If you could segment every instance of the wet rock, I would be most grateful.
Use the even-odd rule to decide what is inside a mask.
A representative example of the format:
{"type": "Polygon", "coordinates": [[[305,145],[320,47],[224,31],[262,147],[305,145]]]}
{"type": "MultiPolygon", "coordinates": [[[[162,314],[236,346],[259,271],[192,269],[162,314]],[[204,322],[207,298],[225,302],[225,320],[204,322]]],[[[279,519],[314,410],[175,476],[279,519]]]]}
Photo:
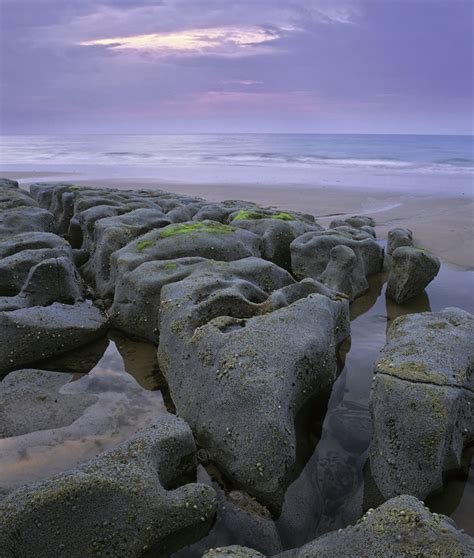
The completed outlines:
{"type": "Polygon", "coordinates": [[[141,236],[149,231],[161,228],[172,223],[164,213],[156,209],[148,209],[144,208],[134,210],[122,215],[104,218],[95,222],[93,243],[90,249],[90,258],[81,270],[94,288],[98,296],[104,296],[109,292],[110,260],[112,253],[122,248],[137,237],[141,236]]]}
{"type": "Polygon", "coordinates": [[[158,418],[154,425],[140,432],[124,443],[102,454],[77,468],[46,481],[34,483],[19,488],[0,501],[0,546],[5,557],[28,556],[47,558],[61,554],[75,558],[96,554],[109,553],[124,558],[139,557],[147,550],[159,546],[160,550],[169,553],[204,534],[212,522],[216,507],[214,490],[206,485],[194,484],[179,485],[182,477],[195,467],[195,446],[191,431],[182,420],[172,416],[158,418]]]}
{"type": "Polygon", "coordinates": [[[332,221],[329,226],[331,229],[343,226],[349,226],[353,228],[359,229],[363,229],[365,227],[369,227],[373,230],[376,224],[374,219],[370,217],[366,216],[354,216],[344,219],[337,219],[332,221]]]}
{"type": "Polygon", "coordinates": [[[70,245],[62,238],[54,234],[45,232],[27,232],[20,234],[14,235],[0,241],[0,296],[13,296],[18,294],[24,285],[32,268],[43,261],[53,258],[66,258],[72,260],[72,251],[70,245]]]}
{"type": "Polygon", "coordinates": [[[62,394],[59,389],[72,380],[73,376],[70,374],[32,369],[24,369],[12,372],[6,376],[0,384],[0,438],[18,436],[35,431],[62,427],[70,424],[82,415],[85,409],[96,401],[98,397],[87,394],[62,394]]]}
{"type": "Polygon", "coordinates": [[[267,301],[268,295],[279,288],[300,290],[299,285],[281,268],[254,257],[230,263],[207,262],[207,270],[200,269],[185,279],[165,286],[161,294],[159,364],[169,383],[170,392],[178,412],[190,425],[201,447],[205,448],[222,473],[273,511],[278,510],[285,490],[295,473],[296,453],[295,415],[310,397],[327,389],[335,378],[337,368],[336,345],[348,335],[347,300],[334,300],[319,294],[309,294],[303,290],[304,297],[283,308],[273,309],[267,301]],[[209,396],[214,404],[209,407],[209,396]]]}
{"type": "Polygon", "coordinates": [[[298,237],[290,244],[292,265],[292,269],[296,277],[300,278],[309,277],[321,281],[324,277],[330,284],[343,283],[349,292],[344,292],[353,299],[365,293],[369,287],[367,279],[370,275],[381,272],[383,261],[383,250],[375,240],[367,233],[353,229],[344,231],[330,230],[319,232],[309,232],[298,237]],[[331,252],[334,247],[344,246],[350,248],[355,255],[356,260],[354,265],[346,250],[339,250],[334,253],[335,258],[331,258],[331,252]],[[351,269],[350,273],[345,281],[342,276],[351,269]],[[327,273],[323,275],[329,263],[327,273]],[[337,269],[341,266],[341,270],[337,269]]]}
{"type": "Polygon", "coordinates": [[[229,219],[232,226],[243,228],[252,232],[257,235],[262,239],[261,250],[262,257],[286,269],[291,270],[291,263],[290,244],[297,237],[309,231],[319,231],[323,228],[315,223],[309,223],[303,219],[299,219],[296,215],[285,212],[274,212],[273,211],[255,210],[241,210],[230,215],[229,219]]]}
{"type": "Polygon", "coordinates": [[[5,178],[0,178],[0,188],[18,189],[19,188],[19,184],[17,181],[5,178]]]}
{"type": "Polygon", "coordinates": [[[0,213],[0,237],[5,237],[9,235],[35,231],[55,232],[55,227],[53,215],[50,212],[38,207],[24,207],[4,210],[0,213]]]}
{"type": "Polygon", "coordinates": [[[84,285],[72,261],[64,257],[47,259],[32,267],[19,294],[13,297],[0,297],[0,311],[14,310],[31,306],[47,306],[55,302],[67,304],[73,304],[83,300],[84,285]]]}
{"type": "Polygon", "coordinates": [[[402,304],[411,298],[423,292],[426,287],[434,278],[438,274],[440,267],[440,262],[437,257],[423,249],[407,246],[400,246],[393,251],[391,255],[390,270],[387,286],[386,294],[398,304],[402,304]]]}
{"type": "Polygon", "coordinates": [[[203,556],[203,558],[262,558],[265,556],[257,551],[253,549],[246,547],[242,546],[232,545],[232,546],[212,548],[207,551],[203,556]]]}
{"type": "Polygon", "coordinates": [[[343,293],[352,300],[354,299],[354,291],[351,279],[355,268],[357,264],[357,257],[352,249],[347,246],[339,245],[331,249],[329,262],[326,268],[319,278],[320,282],[324,284],[335,291],[343,293]]]}
{"type": "Polygon", "coordinates": [[[429,312],[404,316],[396,319],[388,331],[386,344],[382,350],[376,369],[371,397],[371,409],[374,425],[374,432],[370,450],[370,467],[373,478],[382,495],[387,498],[403,493],[409,493],[423,499],[443,486],[443,477],[446,472],[460,468],[463,448],[474,440],[473,416],[474,398],[474,385],[472,375],[474,360],[474,317],[463,310],[450,308],[438,313],[429,312]]]}
{"type": "Polygon", "coordinates": [[[103,335],[106,327],[106,320],[100,311],[88,302],[80,302],[71,305],[55,303],[45,307],[36,306],[17,310],[0,312],[0,337],[2,341],[0,348],[0,370],[5,370],[18,368],[32,362],[59,354],[80,346],[103,335]]]}
{"type": "MultiPolygon", "coordinates": [[[[474,539],[457,529],[453,521],[445,516],[432,513],[415,497],[403,495],[390,500],[374,510],[368,511],[355,525],[329,533],[297,549],[288,551],[278,556],[286,558],[352,558],[356,556],[363,556],[369,558],[398,558],[404,556],[415,556],[420,558],[445,557],[467,558],[474,554],[474,539]]],[[[221,552],[221,558],[233,555],[221,552]]]]}
{"type": "Polygon", "coordinates": [[[212,221],[197,222],[174,224],[148,233],[112,254],[108,293],[112,294],[116,281],[121,275],[132,271],[145,262],[160,260],[172,260],[185,257],[199,257],[222,261],[231,261],[252,256],[260,256],[260,240],[257,236],[250,232],[212,221]]]}
{"type": "Polygon", "coordinates": [[[396,228],[389,231],[388,233],[387,250],[387,254],[391,256],[396,249],[402,246],[413,246],[413,241],[412,236],[413,234],[411,230],[404,228],[396,228]]]}

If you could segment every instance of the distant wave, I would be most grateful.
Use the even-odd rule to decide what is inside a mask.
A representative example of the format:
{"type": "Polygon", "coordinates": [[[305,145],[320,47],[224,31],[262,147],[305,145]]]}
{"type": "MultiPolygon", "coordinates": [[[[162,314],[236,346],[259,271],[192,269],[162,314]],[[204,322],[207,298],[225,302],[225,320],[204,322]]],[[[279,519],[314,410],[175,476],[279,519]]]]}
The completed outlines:
{"type": "Polygon", "coordinates": [[[148,158],[152,158],[153,154],[149,153],[131,152],[126,151],[122,152],[107,152],[103,154],[107,156],[118,157],[131,157],[148,158]]]}

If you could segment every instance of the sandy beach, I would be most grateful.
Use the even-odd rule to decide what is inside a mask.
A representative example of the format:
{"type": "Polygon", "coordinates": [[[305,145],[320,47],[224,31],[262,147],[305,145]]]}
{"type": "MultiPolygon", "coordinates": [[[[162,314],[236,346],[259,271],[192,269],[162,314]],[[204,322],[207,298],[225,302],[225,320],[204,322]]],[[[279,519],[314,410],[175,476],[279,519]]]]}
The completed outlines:
{"type": "MultiPolygon", "coordinates": [[[[433,252],[446,263],[468,270],[474,270],[474,202],[472,197],[462,196],[407,195],[388,191],[349,189],[336,186],[332,187],[295,185],[286,187],[245,184],[209,184],[173,182],[139,178],[133,179],[104,179],[90,180],[82,178],[80,174],[70,174],[66,180],[75,184],[126,189],[159,188],[166,191],[202,197],[210,201],[221,201],[229,199],[240,199],[254,202],[264,206],[300,211],[312,214],[324,225],[337,216],[360,214],[372,216],[376,220],[379,237],[384,239],[389,229],[397,227],[406,227],[413,230],[416,244],[433,252]]],[[[46,179],[63,180],[66,173],[36,172],[0,172],[2,176],[19,180],[25,189],[29,183],[46,179]]]]}

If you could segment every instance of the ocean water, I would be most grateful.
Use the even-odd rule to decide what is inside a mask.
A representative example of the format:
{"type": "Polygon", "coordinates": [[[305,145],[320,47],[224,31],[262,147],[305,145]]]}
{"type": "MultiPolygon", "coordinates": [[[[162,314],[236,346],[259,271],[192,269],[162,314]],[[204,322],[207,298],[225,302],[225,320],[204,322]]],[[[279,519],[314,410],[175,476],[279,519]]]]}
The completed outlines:
{"type": "Polygon", "coordinates": [[[452,195],[472,195],[474,171],[474,136],[367,135],[322,134],[195,134],[191,135],[87,135],[65,136],[1,136],[0,141],[0,170],[9,171],[22,170],[44,172],[81,173],[87,178],[147,178],[198,183],[240,183],[274,185],[291,185],[295,184],[345,186],[357,188],[388,189],[423,193],[430,192],[452,195]]]}

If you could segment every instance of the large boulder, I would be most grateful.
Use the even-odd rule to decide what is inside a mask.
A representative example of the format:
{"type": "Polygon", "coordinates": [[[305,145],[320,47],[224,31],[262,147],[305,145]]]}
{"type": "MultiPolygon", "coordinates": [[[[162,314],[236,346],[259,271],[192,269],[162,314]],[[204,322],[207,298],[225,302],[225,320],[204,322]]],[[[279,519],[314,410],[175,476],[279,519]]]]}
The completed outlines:
{"type": "Polygon", "coordinates": [[[183,479],[195,466],[195,445],[190,429],[181,419],[169,415],[158,419],[154,425],[138,433],[126,442],[102,454],[77,468],[45,481],[33,483],[19,488],[0,501],[0,547],[5,558],[33,556],[40,558],[63,555],[73,558],[107,553],[126,558],[139,557],[146,551],[156,548],[168,554],[201,536],[207,531],[213,519],[216,507],[215,494],[211,487],[199,484],[182,484],[183,479]]]}
{"type": "Polygon", "coordinates": [[[208,262],[184,280],[166,285],[161,292],[159,365],[167,379],[172,397],[178,412],[191,426],[199,444],[208,451],[211,459],[228,478],[274,511],[279,509],[285,490],[295,473],[297,457],[295,419],[298,412],[313,396],[324,394],[335,378],[337,368],[336,347],[349,333],[347,300],[316,294],[325,288],[315,282],[295,283],[288,273],[268,262],[253,257],[230,263],[208,262]]]}
{"type": "Polygon", "coordinates": [[[308,232],[296,238],[290,245],[292,270],[297,278],[309,277],[323,282],[327,280],[329,285],[343,285],[348,292],[342,291],[353,299],[365,293],[369,287],[367,279],[370,275],[380,272],[383,264],[383,249],[369,233],[352,228],[344,231],[332,230],[317,232],[308,232]],[[351,249],[355,256],[355,263],[349,252],[339,250],[332,252],[333,248],[344,246],[351,249]],[[345,281],[341,281],[341,277],[346,277],[345,281]]]}
{"type": "Polygon", "coordinates": [[[160,260],[172,260],[185,257],[199,257],[222,261],[231,261],[252,256],[260,256],[260,240],[258,236],[248,231],[211,221],[189,222],[170,225],[161,229],[154,230],[129,243],[123,248],[113,253],[111,257],[110,274],[107,287],[104,286],[104,295],[113,295],[115,284],[122,274],[129,273],[145,262],[160,260]]]}
{"type": "Polygon", "coordinates": [[[404,316],[395,319],[387,334],[387,342],[382,351],[376,367],[371,398],[371,411],[373,416],[374,430],[370,451],[370,470],[377,486],[383,497],[387,498],[404,493],[412,494],[422,499],[442,487],[445,473],[460,468],[463,448],[474,440],[473,412],[474,402],[474,386],[472,374],[474,366],[474,317],[463,310],[450,308],[438,313],[429,312],[404,316]]]}
{"type": "Polygon", "coordinates": [[[0,371],[16,369],[30,363],[62,353],[87,343],[103,335],[108,322],[101,312],[88,302],[79,302],[75,304],[67,304],[55,303],[45,307],[35,306],[12,311],[6,311],[0,312],[0,337],[3,341],[0,345],[0,371]]]}
{"type": "Polygon", "coordinates": [[[6,178],[0,178],[0,188],[18,189],[19,188],[19,184],[17,181],[6,178]]]}
{"type": "Polygon", "coordinates": [[[423,249],[410,246],[400,246],[393,251],[391,255],[390,270],[387,286],[386,294],[398,304],[402,304],[416,295],[421,294],[438,273],[440,266],[440,261],[437,257],[423,249]]]}

